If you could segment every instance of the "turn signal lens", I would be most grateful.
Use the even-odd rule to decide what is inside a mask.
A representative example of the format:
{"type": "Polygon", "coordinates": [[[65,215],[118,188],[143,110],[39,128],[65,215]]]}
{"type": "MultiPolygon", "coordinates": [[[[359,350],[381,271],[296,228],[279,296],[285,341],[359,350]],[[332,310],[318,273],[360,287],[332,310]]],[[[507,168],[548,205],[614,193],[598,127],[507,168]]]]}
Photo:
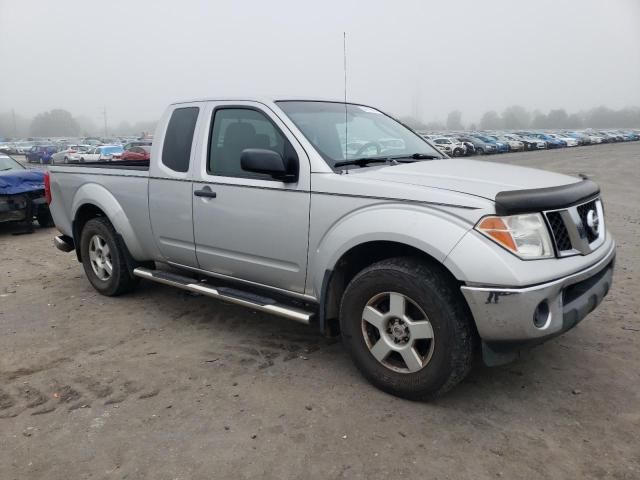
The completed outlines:
{"type": "Polygon", "coordinates": [[[490,216],[482,218],[475,228],[480,232],[511,252],[524,259],[548,258],[553,256],[553,250],[550,237],[545,223],[540,213],[505,216],[490,216]]]}
{"type": "Polygon", "coordinates": [[[502,218],[498,217],[486,217],[478,224],[477,229],[504,247],[515,253],[517,252],[517,247],[508,227],[502,218]]]}

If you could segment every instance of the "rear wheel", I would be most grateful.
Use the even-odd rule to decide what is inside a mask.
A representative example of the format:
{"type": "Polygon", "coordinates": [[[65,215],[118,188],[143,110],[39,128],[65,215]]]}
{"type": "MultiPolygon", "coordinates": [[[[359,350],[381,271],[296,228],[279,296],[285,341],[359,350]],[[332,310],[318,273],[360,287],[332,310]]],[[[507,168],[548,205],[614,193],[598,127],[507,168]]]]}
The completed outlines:
{"type": "Polygon", "coordinates": [[[444,393],[463,379],[471,368],[475,344],[475,336],[470,315],[457,289],[438,265],[426,265],[413,258],[395,258],[376,263],[359,273],[348,285],[341,302],[340,322],[343,339],[357,367],[368,380],[379,388],[391,394],[410,399],[432,399],[444,393]]]}
{"type": "Polygon", "coordinates": [[[81,252],[83,266],[87,277],[95,289],[102,294],[108,296],[116,296],[132,290],[138,284],[138,279],[130,274],[128,263],[128,253],[122,241],[117,235],[111,223],[104,216],[89,220],[85,225],[81,234],[81,252]]]}

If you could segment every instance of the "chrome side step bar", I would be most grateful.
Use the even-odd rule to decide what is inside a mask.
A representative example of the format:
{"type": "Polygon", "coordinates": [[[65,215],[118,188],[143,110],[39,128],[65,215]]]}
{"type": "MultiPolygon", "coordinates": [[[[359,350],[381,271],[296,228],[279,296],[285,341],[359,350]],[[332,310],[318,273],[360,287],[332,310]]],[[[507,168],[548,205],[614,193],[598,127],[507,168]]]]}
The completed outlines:
{"type": "Polygon", "coordinates": [[[138,277],[203,295],[283,317],[306,324],[310,323],[313,313],[278,303],[272,299],[228,287],[213,287],[192,278],[169,272],[138,267],[133,270],[133,274],[138,277]]]}

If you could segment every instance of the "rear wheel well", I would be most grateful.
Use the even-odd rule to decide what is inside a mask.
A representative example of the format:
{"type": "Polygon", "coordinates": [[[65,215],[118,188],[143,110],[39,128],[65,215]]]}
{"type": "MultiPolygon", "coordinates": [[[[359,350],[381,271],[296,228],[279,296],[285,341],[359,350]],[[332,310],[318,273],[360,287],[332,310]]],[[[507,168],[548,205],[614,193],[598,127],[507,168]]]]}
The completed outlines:
{"type": "Polygon", "coordinates": [[[413,257],[439,271],[457,287],[461,284],[450,271],[434,258],[423,251],[405,244],[391,241],[374,241],[361,244],[350,249],[339,259],[333,271],[327,271],[323,290],[321,312],[321,328],[325,334],[331,336],[339,334],[339,309],[342,296],[349,282],[361,271],[368,266],[385,259],[397,257],[413,257]]]}
{"type": "Polygon", "coordinates": [[[105,213],[98,207],[92,204],[86,204],[81,206],[76,213],[73,223],[73,234],[74,242],[77,248],[75,249],[78,261],[82,261],[81,254],[81,249],[77,246],[79,246],[82,231],[86,223],[90,220],[97,217],[106,217],[105,213]]]}

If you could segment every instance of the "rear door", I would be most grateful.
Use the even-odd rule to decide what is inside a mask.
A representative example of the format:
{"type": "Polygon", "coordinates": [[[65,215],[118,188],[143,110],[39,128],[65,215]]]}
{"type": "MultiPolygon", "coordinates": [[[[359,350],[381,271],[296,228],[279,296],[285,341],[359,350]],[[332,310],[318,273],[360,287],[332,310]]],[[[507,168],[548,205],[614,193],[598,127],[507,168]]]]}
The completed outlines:
{"type": "Polygon", "coordinates": [[[193,185],[193,202],[194,228],[197,258],[201,269],[221,275],[301,293],[304,289],[307,259],[310,197],[310,170],[308,157],[293,135],[270,109],[256,102],[217,102],[209,105],[207,119],[209,124],[203,136],[209,140],[202,147],[197,176],[193,185]],[[285,183],[266,175],[243,171],[240,164],[240,153],[247,148],[269,149],[288,156],[297,155],[299,167],[298,180],[293,183],[285,183]]]}
{"type": "Polygon", "coordinates": [[[157,245],[164,259],[170,262],[190,267],[197,267],[193,230],[192,199],[192,177],[193,159],[197,146],[198,117],[201,109],[201,104],[193,103],[179,105],[167,111],[160,122],[167,126],[158,130],[163,132],[162,138],[155,138],[150,168],[149,189],[149,209],[152,228],[157,245]]]}

